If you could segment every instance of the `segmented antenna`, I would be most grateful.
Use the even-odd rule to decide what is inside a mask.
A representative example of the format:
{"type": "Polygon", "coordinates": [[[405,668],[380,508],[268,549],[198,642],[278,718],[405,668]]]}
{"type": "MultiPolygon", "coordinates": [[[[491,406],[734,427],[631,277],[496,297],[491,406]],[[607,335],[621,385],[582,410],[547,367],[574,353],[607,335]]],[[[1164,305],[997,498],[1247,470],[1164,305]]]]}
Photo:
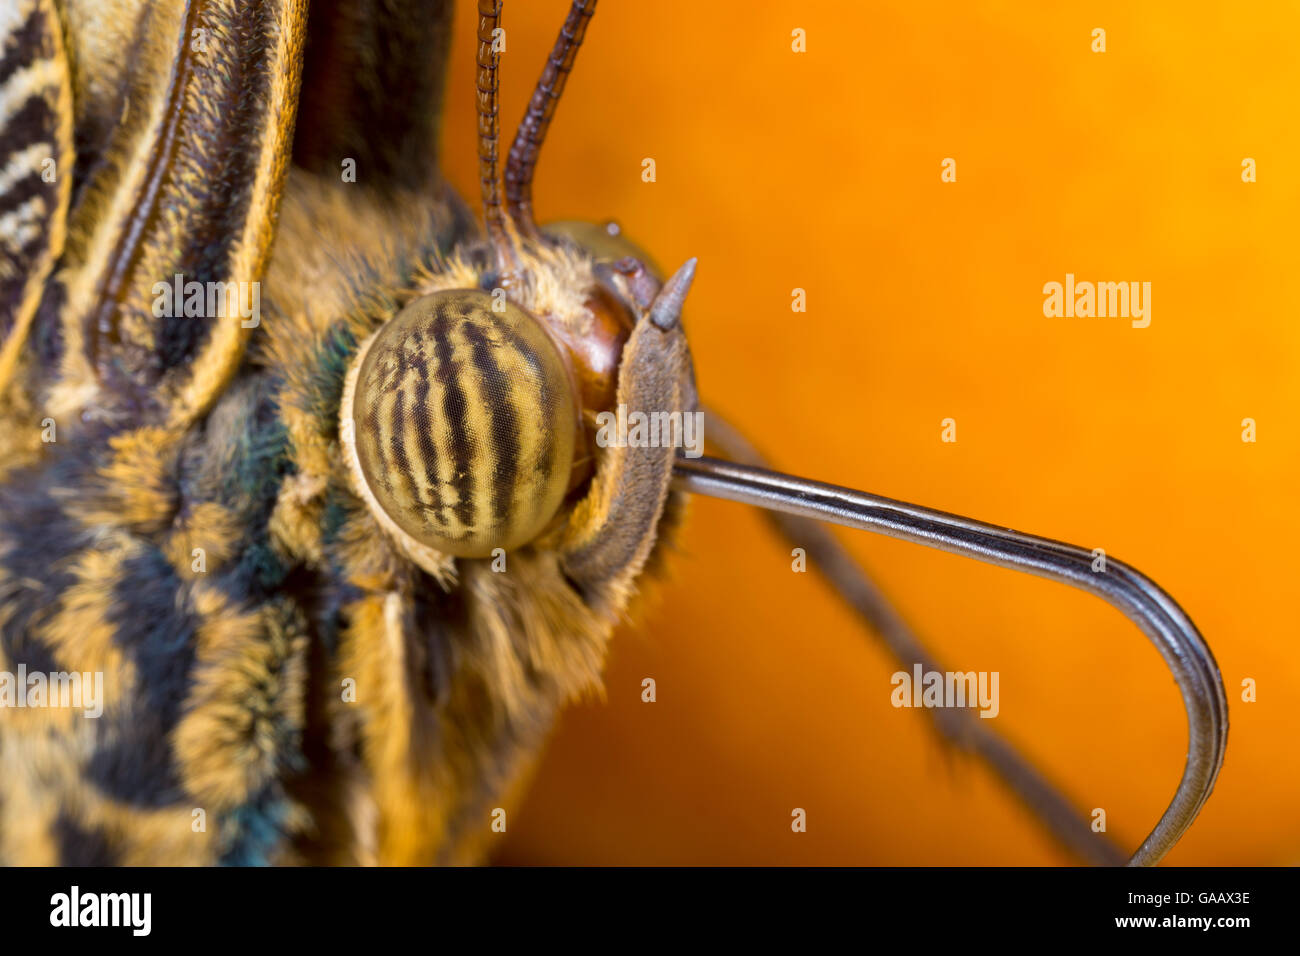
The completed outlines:
{"type": "Polygon", "coordinates": [[[519,267],[517,234],[502,209],[498,173],[499,113],[499,55],[494,48],[495,34],[500,20],[501,0],[478,0],[479,16],[476,89],[477,93],[479,174],[485,226],[490,241],[496,251],[499,267],[506,272],[516,271],[519,267]]]}
{"type": "Polygon", "coordinates": [[[596,5],[596,0],[574,0],[548,60],[536,85],[527,110],[518,128],[510,150],[504,178],[508,216],[513,225],[525,236],[534,237],[538,234],[532,207],[532,181],[537,159],[548,128],[596,5]]]}

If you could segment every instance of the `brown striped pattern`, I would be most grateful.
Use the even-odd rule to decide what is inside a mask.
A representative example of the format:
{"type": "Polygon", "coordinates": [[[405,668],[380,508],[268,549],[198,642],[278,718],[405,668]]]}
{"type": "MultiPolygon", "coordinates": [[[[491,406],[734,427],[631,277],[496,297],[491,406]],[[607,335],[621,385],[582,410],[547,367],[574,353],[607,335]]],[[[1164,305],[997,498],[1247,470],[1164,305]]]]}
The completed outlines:
{"type": "Polygon", "coordinates": [[[428,546],[459,557],[486,557],[496,548],[512,549],[528,542],[542,530],[564,499],[573,459],[577,410],[569,373],[556,345],[536,320],[510,303],[502,313],[492,312],[492,298],[485,292],[462,290],[436,293],[415,301],[382,328],[367,348],[358,376],[353,412],[357,455],[369,489],[385,512],[404,532],[428,546]]]}
{"type": "MultiPolygon", "coordinates": [[[[129,70],[97,69],[89,102],[83,95],[77,109],[113,101],[117,111],[105,141],[90,140],[86,171],[69,214],[68,240],[57,274],[66,299],[60,312],[61,369],[46,405],[56,417],[78,415],[88,401],[131,421],[162,418],[181,426],[204,412],[234,376],[252,331],[233,310],[202,317],[155,315],[155,284],[179,275],[196,282],[259,282],[268,262],[281,188],[288,171],[306,25],[306,0],[76,0],[69,12],[70,59],[82,66],[129,59],[129,70]]],[[[77,142],[96,136],[104,121],[99,115],[79,124],[77,142]]]]}
{"type": "Polygon", "coordinates": [[[9,0],[0,7],[0,390],[8,381],[40,298],[44,282],[62,246],[72,173],[72,104],[68,69],[58,19],[51,0],[9,0]]]}

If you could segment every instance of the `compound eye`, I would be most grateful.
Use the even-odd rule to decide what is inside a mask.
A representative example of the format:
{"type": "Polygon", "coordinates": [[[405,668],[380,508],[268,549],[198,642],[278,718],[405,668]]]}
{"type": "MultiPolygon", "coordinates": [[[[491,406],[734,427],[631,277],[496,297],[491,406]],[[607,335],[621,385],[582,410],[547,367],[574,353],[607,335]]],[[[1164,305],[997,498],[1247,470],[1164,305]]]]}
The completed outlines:
{"type": "Polygon", "coordinates": [[[488,557],[495,548],[514,549],[535,538],[557,513],[570,482],[579,413],[572,374],[555,341],[534,317],[507,301],[503,311],[494,311],[492,296],[479,290],[441,291],[414,301],[388,322],[363,346],[342,410],[346,443],[349,416],[361,494],[402,532],[428,547],[462,558],[488,557]]]}

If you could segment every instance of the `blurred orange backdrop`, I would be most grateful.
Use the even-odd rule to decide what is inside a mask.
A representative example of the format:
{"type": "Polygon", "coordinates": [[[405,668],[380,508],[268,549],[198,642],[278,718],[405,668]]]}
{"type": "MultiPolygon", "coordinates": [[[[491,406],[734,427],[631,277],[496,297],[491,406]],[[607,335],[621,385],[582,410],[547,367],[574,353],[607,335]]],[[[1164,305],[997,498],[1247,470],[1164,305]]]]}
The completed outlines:
{"type": "MultiPolygon", "coordinates": [[[[1184,605],[1215,651],[1228,692],[1231,726],[1225,766],[1214,794],[1169,864],[1300,863],[1300,654],[1295,597],[1300,403],[1296,211],[1300,209],[1300,7],[1293,3],[984,3],[604,0],[593,22],[542,156],[535,193],[540,218],[615,219],[666,268],[700,257],[686,320],[704,399],[731,416],[783,469],[1097,548],[1137,565],[1184,605]],[[1042,286],[1070,272],[1082,280],[1152,282],[1150,328],[1134,330],[1126,319],[1044,318],[1042,286]],[[793,288],[807,289],[807,313],[791,312],[793,288]],[[1258,183],[1242,183],[1243,158],[1257,161],[1258,183]],[[956,159],[957,182],[940,182],[944,158],[956,159]],[[942,419],[956,420],[957,442],[940,441],[942,419]],[[1242,419],[1257,421],[1258,442],[1242,442],[1242,419]],[[791,52],[793,29],[806,30],[807,53],[791,52]],[[1258,702],[1241,701],[1244,678],[1257,681],[1258,702]],[[1106,30],[1106,52],[1091,52],[1093,29],[1106,30]],[[645,157],[656,160],[657,182],[641,181],[645,157]]],[[[1050,864],[1071,862],[982,765],[944,751],[921,711],[890,706],[892,661],[814,573],[792,574],[789,550],[743,505],[697,499],[668,584],[611,646],[606,697],[568,710],[493,858],[508,863],[1050,864]],[[642,678],[656,678],[658,702],[641,703],[642,678]],[[807,833],[790,831],[793,807],[807,809],[807,833]]],[[[1156,650],[1115,610],[1065,587],[859,532],[837,531],[949,668],[1001,673],[1000,729],[1085,809],[1105,808],[1111,836],[1129,850],[1139,843],[1173,796],[1186,750],[1183,703],[1156,650]]],[[[505,126],[512,131],[568,6],[564,0],[506,0],[505,126]]],[[[476,204],[472,3],[460,4],[443,150],[449,179],[476,204]]]]}

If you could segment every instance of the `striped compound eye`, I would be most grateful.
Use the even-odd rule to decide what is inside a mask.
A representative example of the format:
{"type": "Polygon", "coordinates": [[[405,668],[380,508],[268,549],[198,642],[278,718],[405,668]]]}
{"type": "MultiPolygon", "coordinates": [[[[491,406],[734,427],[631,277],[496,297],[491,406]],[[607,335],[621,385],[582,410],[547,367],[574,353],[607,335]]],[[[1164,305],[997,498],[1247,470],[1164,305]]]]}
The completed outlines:
{"type": "Polygon", "coordinates": [[[504,311],[493,311],[491,295],[474,289],[437,292],[412,302],[365,343],[355,366],[355,381],[349,382],[343,408],[344,438],[355,441],[354,475],[359,470],[363,496],[399,529],[423,545],[461,558],[488,557],[496,547],[510,550],[536,538],[560,508],[570,482],[579,414],[572,375],[552,336],[528,313],[507,301],[504,311]]]}

